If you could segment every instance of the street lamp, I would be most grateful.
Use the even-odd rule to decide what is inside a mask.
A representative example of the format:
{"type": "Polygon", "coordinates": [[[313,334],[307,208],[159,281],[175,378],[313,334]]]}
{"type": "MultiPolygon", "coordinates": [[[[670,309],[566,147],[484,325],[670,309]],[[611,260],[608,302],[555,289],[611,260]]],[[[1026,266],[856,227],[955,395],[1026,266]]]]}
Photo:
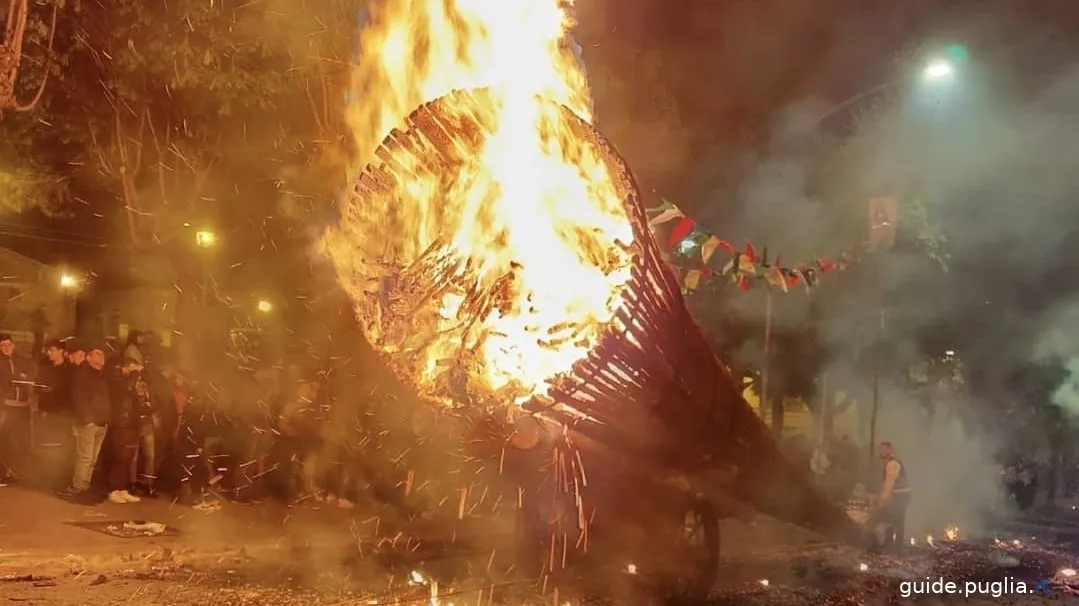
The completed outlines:
{"type": "Polygon", "coordinates": [[[266,300],[259,300],[257,303],[257,308],[259,312],[264,313],[270,313],[273,309],[273,304],[266,300]]]}
{"type": "MultiPolygon", "coordinates": [[[[833,115],[865,98],[892,88],[904,82],[903,78],[897,78],[859,92],[831,107],[818,118],[817,125],[833,115]]],[[[931,83],[949,80],[956,72],[956,64],[946,59],[934,59],[927,63],[918,73],[918,79],[925,83],[931,83]]]]}
{"type": "Polygon", "coordinates": [[[929,63],[924,69],[922,73],[923,79],[930,81],[938,81],[951,77],[955,72],[955,68],[951,62],[943,60],[936,60],[929,63]]]}
{"type": "Polygon", "coordinates": [[[201,230],[196,233],[196,244],[201,248],[208,248],[212,247],[216,244],[217,238],[216,234],[214,232],[206,230],[201,230]]]}
{"type": "Polygon", "coordinates": [[[78,286],[79,280],[74,276],[66,273],[60,275],[59,282],[60,287],[64,290],[69,291],[74,289],[78,286]]]}

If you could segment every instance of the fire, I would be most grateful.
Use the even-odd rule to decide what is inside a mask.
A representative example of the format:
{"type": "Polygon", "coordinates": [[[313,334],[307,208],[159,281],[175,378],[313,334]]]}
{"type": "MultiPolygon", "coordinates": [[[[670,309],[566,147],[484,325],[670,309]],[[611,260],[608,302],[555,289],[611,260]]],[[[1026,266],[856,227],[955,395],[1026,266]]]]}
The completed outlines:
{"type": "Polygon", "coordinates": [[[393,158],[392,166],[405,166],[394,195],[353,200],[336,229],[330,230],[322,241],[373,345],[391,358],[423,394],[449,401],[457,397],[447,367],[467,368],[469,393],[520,402],[546,392],[551,380],[585,357],[613,317],[630,276],[633,232],[614,176],[595,144],[572,132],[563,105],[583,120],[591,121],[590,94],[583,72],[570,47],[571,18],[562,0],[386,0],[373,7],[361,36],[359,61],[352,82],[359,99],[347,111],[361,164],[385,162],[373,155],[381,140],[418,106],[459,89],[487,88],[480,107],[450,109],[471,113],[486,135],[450,175],[411,174],[412,158],[393,158]],[[435,258],[442,273],[413,306],[391,314],[385,285],[409,268],[435,258]]]}
{"type": "Polygon", "coordinates": [[[956,541],[959,537],[959,529],[956,525],[951,525],[944,529],[945,536],[948,541],[956,541]]]}

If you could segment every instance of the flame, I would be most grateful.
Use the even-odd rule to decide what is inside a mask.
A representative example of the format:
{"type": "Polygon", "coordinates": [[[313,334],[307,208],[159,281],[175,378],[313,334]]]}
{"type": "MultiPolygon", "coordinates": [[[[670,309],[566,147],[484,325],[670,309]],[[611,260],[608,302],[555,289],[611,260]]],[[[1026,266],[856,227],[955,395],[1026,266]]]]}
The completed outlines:
{"type": "MultiPolygon", "coordinates": [[[[325,235],[321,249],[333,260],[340,282],[353,300],[367,336],[423,394],[451,402],[457,395],[446,367],[467,368],[469,393],[522,402],[546,392],[552,379],[586,356],[614,315],[630,275],[633,235],[622,196],[599,148],[573,132],[563,106],[590,123],[590,93],[582,69],[571,50],[568,32],[573,23],[563,0],[385,0],[372,9],[360,38],[360,57],[352,79],[358,98],[347,111],[361,166],[376,158],[372,152],[417,106],[461,89],[487,88],[480,108],[470,110],[487,134],[453,175],[408,175],[393,195],[353,202],[343,211],[341,223],[325,235]],[[448,276],[431,276],[432,287],[415,307],[397,315],[387,312],[385,283],[436,249],[448,276]]],[[[393,161],[414,169],[415,162],[403,157],[393,161]]],[[[456,97],[450,97],[451,109],[464,113],[456,97]]]]}
{"type": "Polygon", "coordinates": [[[944,529],[945,536],[948,541],[956,541],[959,537],[959,529],[956,525],[951,525],[944,529]]]}

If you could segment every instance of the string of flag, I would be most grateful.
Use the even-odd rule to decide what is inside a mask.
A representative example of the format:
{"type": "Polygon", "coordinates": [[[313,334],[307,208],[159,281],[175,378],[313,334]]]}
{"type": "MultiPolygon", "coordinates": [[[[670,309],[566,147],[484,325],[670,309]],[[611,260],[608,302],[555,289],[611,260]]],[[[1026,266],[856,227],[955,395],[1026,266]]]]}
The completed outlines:
{"type": "MultiPolygon", "coordinates": [[[[696,260],[692,266],[686,267],[672,264],[680,274],[684,292],[693,292],[706,280],[720,278],[737,285],[740,290],[749,291],[756,285],[777,288],[784,292],[801,285],[807,292],[818,284],[821,274],[844,270],[861,259],[873,246],[886,242],[873,234],[881,227],[890,228],[890,233],[882,234],[885,241],[894,238],[894,221],[874,224],[875,220],[893,217],[894,212],[871,212],[871,237],[869,242],[855,250],[832,257],[821,257],[807,263],[784,265],[778,256],[770,260],[766,247],[759,253],[749,241],[741,251],[729,242],[698,228],[696,221],[682,212],[677,206],[665,200],[661,205],[647,210],[650,226],[653,230],[661,225],[676,222],[662,243],[670,251],[689,245],[689,252],[699,249],[699,255],[692,255],[696,260]],[[712,263],[721,249],[726,255],[727,260],[720,270],[714,269],[712,263]]],[[[879,206],[878,198],[870,202],[879,206]]]]}

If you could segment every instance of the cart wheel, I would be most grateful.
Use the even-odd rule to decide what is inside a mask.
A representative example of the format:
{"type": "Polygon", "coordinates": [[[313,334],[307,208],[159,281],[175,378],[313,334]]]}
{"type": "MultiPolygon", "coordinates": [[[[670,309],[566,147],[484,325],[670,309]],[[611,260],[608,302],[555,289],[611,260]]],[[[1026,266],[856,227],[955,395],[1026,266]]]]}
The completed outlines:
{"type": "Polygon", "coordinates": [[[718,516],[712,504],[702,498],[688,497],[680,511],[683,521],[678,542],[686,567],[686,575],[681,585],[682,592],[693,598],[704,598],[717,582],[721,540],[718,516]]]}

